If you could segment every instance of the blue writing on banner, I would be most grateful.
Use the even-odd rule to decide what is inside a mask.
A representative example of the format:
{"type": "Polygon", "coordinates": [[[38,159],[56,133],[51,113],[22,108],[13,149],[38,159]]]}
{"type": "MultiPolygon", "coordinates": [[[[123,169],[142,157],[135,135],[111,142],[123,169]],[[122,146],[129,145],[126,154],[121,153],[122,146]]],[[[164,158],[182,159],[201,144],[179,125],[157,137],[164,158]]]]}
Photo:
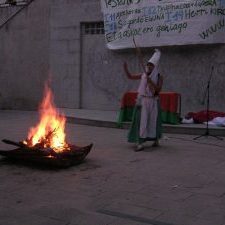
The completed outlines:
{"type": "MultiPolygon", "coordinates": [[[[125,41],[133,36],[144,36],[147,38],[141,38],[144,46],[148,46],[149,40],[151,40],[151,44],[155,44],[155,46],[160,46],[161,40],[163,44],[169,43],[167,45],[177,44],[204,43],[221,43],[221,34],[225,36],[224,22],[225,18],[225,0],[143,0],[100,0],[107,5],[105,5],[104,17],[105,33],[107,43],[112,43],[111,46],[120,41],[126,45],[130,45],[131,41],[125,41]]],[[[123,46],[120,42],[119,47],[123,46]]],[[[222,43],[225,43],[225,40],[222,43]]]]}

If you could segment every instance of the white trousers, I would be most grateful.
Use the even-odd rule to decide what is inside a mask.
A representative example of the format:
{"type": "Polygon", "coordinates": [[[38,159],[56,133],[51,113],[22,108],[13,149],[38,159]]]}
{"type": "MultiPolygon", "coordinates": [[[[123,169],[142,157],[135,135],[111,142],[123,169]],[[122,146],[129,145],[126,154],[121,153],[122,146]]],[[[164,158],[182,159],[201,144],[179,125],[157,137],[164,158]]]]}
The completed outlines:
{"type": "Polygon", "coordinates": [[[142,97],[141,102],[141,107],[142,105],[141,111],[140,130],[140,137],[143,138],[156,138],[157,119],[158,115],[158,107],[157,103],[158,101],[158,97],[142,97]]]}

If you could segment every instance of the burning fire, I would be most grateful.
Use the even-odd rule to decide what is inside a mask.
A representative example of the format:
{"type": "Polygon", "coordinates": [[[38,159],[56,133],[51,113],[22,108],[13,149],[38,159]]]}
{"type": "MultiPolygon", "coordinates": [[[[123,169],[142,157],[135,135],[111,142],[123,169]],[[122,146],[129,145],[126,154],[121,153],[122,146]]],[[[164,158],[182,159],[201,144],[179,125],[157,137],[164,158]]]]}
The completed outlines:
{"type": "Polygon", "coordinates": [[[53,95],[51,90],[48,85],[47,83],[45,86],[44,97],[40,105],[39,111],[40,115],[40,120],[37,126],[31,128],[28,134],[28,136],[27,140],[22,142],[30,147],[38,146],[46,148],[51,148],[56,152],[61,152],[65,150],[69,150],[70,149],[68,145],[65,140],[66,137],[65,132],[65,126],[66,120],[65,116],[59,114],[54,104],[53,95]]]}

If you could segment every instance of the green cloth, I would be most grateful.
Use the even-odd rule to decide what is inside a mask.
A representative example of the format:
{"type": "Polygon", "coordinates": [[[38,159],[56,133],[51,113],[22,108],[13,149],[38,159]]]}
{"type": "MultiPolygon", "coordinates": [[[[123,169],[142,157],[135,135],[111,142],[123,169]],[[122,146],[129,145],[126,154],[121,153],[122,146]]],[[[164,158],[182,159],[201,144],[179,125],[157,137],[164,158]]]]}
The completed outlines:
{"type": "Polygon", "coordinates": [[[173,124],[176,125],[174,124],[178,124],[180,123],[179,114],[177,113],[168,112],[162,111],[161,114],[161,118],[163,123],[173,124]]]}
{"type": "MultiPolygon", "coordinates": [[[[157,121],[156,133],[156,137],[154,138],[140,138],[139,135],[140,126],[141,110],[141,106],[136,106],[134,109],[132,118],[132,122],[131,127],[128,134],[128,142],[134,143],[138,143],[140,144],[147,141],[153,141],[157,139],[161,138],[162,133],[162,129],[161,116],[158,116],[157,121]]],[[[161,114],[159,105],[158,103],[159,111],[159,115],[161,114]]]]}
{"type": "Polygon", "coordinates": [[[122,108],[119,113],[119,117],[118,118],[117,123],[119,127],[122,127],[122,123],[124,122],[128,122],[132,121],[133,111],[134,113],[134,107],[125,107],[127,108],[122,108]]]}
{"type": "MultiPolygon", "coordinates": [[[[122,123],[125,122],[130,122],[132,121],[132,117],[135,109],[135,107],[125,107],[127,108],[122,108],[119,113],[119,116],[117,121],[118,127],[122,127],[122,123]]],[[[178,113],[174,113],[170,112],[161,111],[161,117],[162,123],[173,124],[179,124],[180,122],[179,115],[178,113]]]]}

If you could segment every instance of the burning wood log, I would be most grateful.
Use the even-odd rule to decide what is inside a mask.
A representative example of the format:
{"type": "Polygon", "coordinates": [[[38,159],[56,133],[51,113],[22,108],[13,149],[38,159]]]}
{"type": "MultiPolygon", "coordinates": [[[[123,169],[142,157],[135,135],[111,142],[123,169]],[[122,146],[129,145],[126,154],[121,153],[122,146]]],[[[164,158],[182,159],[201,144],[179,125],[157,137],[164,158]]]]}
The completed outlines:
{"type": "Polygon", "coordinates": [[[56,153],[53,149],[49,148],[40,148],[36,146],[32,147],[27,146],[24,144],[20,142],[16,142],[9,140],[5,140],[4,138],[3,142],[7,144],[13,145],[19,147],[19,148],[12,150],[0,150],[0,155],[7,157],[7,158],[23,162],[33,162],[49,166],[59,167],[63,168],[75,165],[82,163],[90,151],[93,145],[93,144],[84,147],[80,147],[73,145],[69,145],[70,148],[71,149],[56,153]]]}
{"type": "Polygon", "coordinates": [[[40,120],[38,124],[30,129],[28,136],[26,140],[22,142],[16,142],[9,140],[4,139],[3,142],[17,147],[19,148],[9,151],[0,150],[0,155],[6,156],[6,157],[20,161],[36,162],[41,164],[45,164],[51,166],[62,167],[66,167],[81,163],[89,153],[93,145],[91,144],[87,146],[83,147],[67,144],[66,139],[65,128],[66,120],[65,116],[59,113],[56,108],[54,104],[53,98],[53,94],[47,83],[45,89],[44,97],[40,105],[39,114],[40,112],[40,120]]]}

